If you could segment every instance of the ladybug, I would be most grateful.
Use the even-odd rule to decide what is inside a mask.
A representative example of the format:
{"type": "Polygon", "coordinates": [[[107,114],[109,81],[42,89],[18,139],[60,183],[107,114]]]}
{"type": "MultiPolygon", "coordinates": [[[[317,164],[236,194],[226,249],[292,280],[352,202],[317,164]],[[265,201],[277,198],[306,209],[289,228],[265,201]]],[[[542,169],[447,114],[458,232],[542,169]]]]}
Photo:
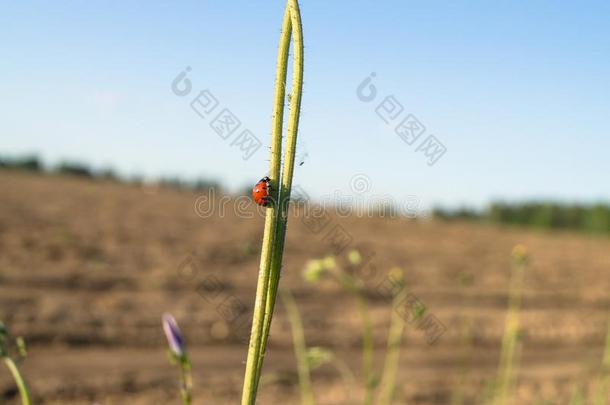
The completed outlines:
{"type": "Polygon", "coordinates": [[[270,205],[271,200],[270,191],[271,191],[270,178],[266,176],[259,180],[253,188],[252,193],[252,197],[255,202],[259,205],[266,207],[270,205]]]}

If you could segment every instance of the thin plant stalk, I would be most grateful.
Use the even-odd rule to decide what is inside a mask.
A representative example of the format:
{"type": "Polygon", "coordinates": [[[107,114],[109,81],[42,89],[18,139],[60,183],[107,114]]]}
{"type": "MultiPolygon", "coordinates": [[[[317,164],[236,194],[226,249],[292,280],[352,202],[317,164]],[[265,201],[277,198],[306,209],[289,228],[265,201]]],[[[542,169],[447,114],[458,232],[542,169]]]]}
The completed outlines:
{"type": "Polygon", "coordinates": [[[400,306],[404,303],[407,293],[404,283],[402,270],[395,275],[400,278],[396,282],[399,291],[394,296],[392,302],[392,310],[390,328],[388,334],[386,354],[380,381],[380,386],[377,405],[390,405],[394,399],[396,387],[396,380],[399,366],[400,352],[406,321],[400,314],[400,306]]]}
{"type": "Polygon", "coordinates": [[[261,258],[253,316],[252,328],[247,359],[241,405],[251,405],[255,403],[257,390],[264,359],[271,321],[277,293],[287,218],[286,211],[291,189],[301,96],[303,64],[302,34],[298,4],[296,0],[289,0],[286,8],[279,45],[272,129],[272,137],[270,167],[270,179],[272,187],[271,197],[273,202],[267,211],[261,253],[261,258]],[[288,124],[284,173],[280,180],[280,173],[286,78],[288,67],[288,55],[291,37],[295,36],[295,61],[293,71],[293,95],[290,102],[291,110],[288,124]]]}
{"type": "Polygon", "coordinates": [[[297,362],[297,366],[301,399],[301,405],[315,405],[315,400],[311,384],[311,377],[303,326],[298,310],[293,297],[288,291],[282,290],[280,293],[287,315],[290,324],[294,350],[297,362]]]}
{"type": "Polygon", "coordinates": [[[368,405],[372,404],[374,399],[374,391],[376,383],[373,368],[374,346],[373,328],[369,313],[368,306],[362,288],[360,280],[356,279],[343,271],[334,268],[329,271],[341,286],[354,295],[361,318],[362,322],[362,336],[363,340],[362,363],[363,376],[365,391],[363,404],[368,405]]]}
{"type": "Polygon", "coordinates": [[[192,402],[192,379],[191,364],[189,359],[185,356],[180,360],[181,382],[181,396],[183,405],[190,405],[192,402]]]}
{"type": "Polygon", "coordinates": [[[21,399],[23,405],[30,405],[31,401],[29,391],[25,382],[21,374],[19,369],[13,359],[9,357],[4,357],[3,359],[13,378],[17,386],[21,399]]]}
{"type": "Polygon", "coordinates": [[[518,351],[519,337],[519,314],[521,302],[521,298],[526,261],[526,255],[525,248],[521,246],[517,246],[513,252],[513,259],[514,263],[510,291],[509,305],[502,342],[501,356],[498,371],[498,379],[494,391],[494,404],[501,405],[512,404],[512,397],[511,393],[514,382],[514,375],[516,367],[515,360],[515,355],[518,351]]]}
{"type": "Polygon", "coordinates": [[[242,397],[242,404],[254,403],[260,378],[259,365],[262,366],[264,352],[262,348],[265,314],[267,306],[267,294],[274,243],[275,232],[277,225],[279,208],[277,204],[279,193],[282,139],[285,92],[291,31],[290,10],[286,8],[282,26],[278,54],[272,124],[270,170],[271,193],[272,205],[268,207],[265,222],[258,281],[257,286],[252,326],[242,397]]]}
{"type": "Polygon", "coordinates": [[[332,364],[338,372],[343,380],[346,390],[346,397],[347,403],[353,403],[354,392],[356,391],[356,383],[354,375],[352,371],[346,363],[342,360],[338,358],[334,358],[332,364]]]}
{"type": "Polygon", "coordinates": [[[291,33],[290,9],[286,7],[281,32],[278,54],[272,124],[270,170],[271,194],[272,204],[268,208],[265,223],[260,265],[250,343],[248,354],[242,401],[246,401],[246,395],[249,401],[254,401],[260,378],[260,372],[264,359],[266,343],[263,345],[266,312],[269,308],[267,302],[272,258],[274,246],[275,233],[279,216],[279,212],[280,178],[282,139],[286,80],[291,33]]]}
{"type": "MultiPolygon", "coordinates": [[[[16,363],[9,353],[8,343],[9,341],[9,331],[2,321],[0,321],[0,356],[9,370],[17,386],[21,399],[23,405],[30,405],[31,401],[30,394],[24,379],[16,363]]],[[[20,359],[24,359],[27,355],[27,351],[23,339],[19,337],[16,340],[17,351],[20,359]]]]}
{"type": "MultiPolygon", "coordinates": [[[[473,355],[473,341],[472,343],[473,320],[471,316],[466,315],[462,322],[461,345],[461,361],[463,365],[471,365],[471,359],[473,355]]],[[[466,369],[463,369],[458,377],[457,384],[452,394],[451,405],[463,405],[465,396],[464,391],[470,371],[470,367],[466,367],[466,369]]],[[[472,289],[468,289],[466,292],[466,296],[469,302],[472,297],[472,289]]]]}
{"type": "Polygon", "coordinates": [[[369,405],[373,403],[375,383],[375,379],[373,371],[373,352],[374,348],[373,329],[367,305],[364,297],[361,293],[356,296],[359,311],[361,315],[363,326],[363,374],[365,386],[364,405],[369,405]]]}
{"type": "MultiPolygon", "coordinates": [[[[250,340],[248,351],[242,396],[242,405],[253,405],[255,402],[258,383],[260,377],[259,370],[259,361],[262,365],[262,359],[261,344],[264,325],[265,312],[269,277],[269,264],[273,240],[274,218],[276,214],[268,213],[266,217],[260,266],[254,307],[250,340]]],[[[274,212],[277,209],[273,206],[267,209],[274,212]]]]}
{"type": "MultiPolygon", "coordinates": [[[[275,244],[271,262],[269,284],[267,291],[266,307],[262,340],[261,345],[261,354],[259,358],[258,373],[260,375],[263,363],[275,305],[278,291],[286,232],[289,206],[294,170],[298,129],[302,97],[304,53],[302,27],[299,5],[297,0],[289,0],[286,13],[289,17],[288,26],[291,30],[294,55],[293,68],[293,79],[291,89],[290,105],[286,136],[284,163],[282,173],[278,207],[279,211],[275,237],[275,244]]],[[[286,74],[284,71],[284,88],[286,74]]]]}
{"type": "Polygon", "coordinates": [[[602,368],[599,379],[595,402],[595,405],[607,405],[608,397],[610,393],[610,319],[609,319],[607,336],[606,337],[604,353],[602,363],[602,368]]]}
{"type": "Polygon", "coordinates": [[[498,374],[498,382],[495,391],[495,403],[499,405],[506,405],[511,403],[509,398],[510,394],[509,392],[513,382],[513,368],[518,341],[517,337],[519,321],[518,320],[518,308],[511,308],[507,315],[505,331],[503,338],[501,358],[498,374]]]}

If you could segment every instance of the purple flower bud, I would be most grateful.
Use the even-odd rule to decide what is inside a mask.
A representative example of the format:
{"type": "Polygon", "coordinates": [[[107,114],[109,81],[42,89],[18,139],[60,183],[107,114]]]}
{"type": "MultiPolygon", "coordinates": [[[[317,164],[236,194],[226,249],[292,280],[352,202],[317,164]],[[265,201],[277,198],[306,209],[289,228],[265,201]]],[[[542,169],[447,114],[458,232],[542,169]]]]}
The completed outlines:
{"type": "Polygon", "coordinates": [[[185,346],[182,334],[179,329],[175,319],[171,314],[165,313],[162,318],[163,329],[167,339],[170,349],[176,356],[181,357],[185,354],[185,346]]]}

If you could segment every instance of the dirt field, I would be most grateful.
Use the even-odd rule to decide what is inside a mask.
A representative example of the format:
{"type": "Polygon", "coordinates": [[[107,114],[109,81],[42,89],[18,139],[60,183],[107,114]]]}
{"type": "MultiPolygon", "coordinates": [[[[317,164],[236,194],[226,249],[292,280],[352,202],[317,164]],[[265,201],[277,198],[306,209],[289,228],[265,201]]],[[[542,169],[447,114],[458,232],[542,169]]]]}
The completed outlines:
{"type": "MultiPolygon", "coordinates": [[[[23,366],[38,404],[177,404],[176,370],[168,364],[160,319],[165,310],[174,314],[184,332],[194,362],[195,404],[236,404],[240,393],[246,352],[247,325],[254,297],[263,218],[240,218],[231,211],[205,219],[195,213],[196,194],[174,190],[0,171],[0,317],[15,335],[22,335],[29,344],[29,356],[23,366]]],[[[330,215],[326,229],[316,233],[300,218],[290,218],[281,286],[292,290],[304,320],[308,345],[330,348],[359,375],[360,321],[351,297],[329,281],[314,287],[302,282],[301,272],[307,260],[330,254],[336,246],[326,234],[337,225],[347,232],[349,248],[358,247],[370,259],[367,276],[380,361],[390,313],[389,299],[378,293],[386,270],[397,264],[406,270],[409,292],[422,301],[445,329],[433,345],[428,344],[426,331],[409,324],[402,354],[397,404],[450,404],[451,393],[461,384],[468,403],[478,403],[496,370],[506,308],[511,249],[517,242],[529,246],[533,260],[527,272],[522,315],[524,333],[518,385],[519,404],[531,404],[539,398],[563,405],[577,383],[592,391],[601,360],[610,304],[610,239],[566,233],[547,233],[469,224],[449,224],[384,218],[338,218],[330,215]],[[472,349],[463,338],[464,325],[471,323],[472,349]],[[471,276],[471,287],[459,282],[471,276]]],[[[295,365],[287,322],[280,304],[275,317],[259,404],[299,404],[295,365]]],[[[313,382],[319,404],[349,404],[344,386],[335,368],[327,365],[314,372],[313,382]]],[[[0,403],[18,404],[8,372],[0,367],[0,403]]]]}

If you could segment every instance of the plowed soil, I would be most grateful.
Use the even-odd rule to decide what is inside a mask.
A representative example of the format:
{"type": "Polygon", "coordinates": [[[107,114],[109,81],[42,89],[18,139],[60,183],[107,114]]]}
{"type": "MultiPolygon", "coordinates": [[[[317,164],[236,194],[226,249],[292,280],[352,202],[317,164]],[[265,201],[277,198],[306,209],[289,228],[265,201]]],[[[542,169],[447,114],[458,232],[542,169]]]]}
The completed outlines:
{"type": "MultiPolygon", "coordinates": [[[[250,207],[238,216],[231,201],[222,213],[218,204],[212,216],[203,215],[205,201],[193,192],[73,178],[0,171],[0,316],[14,336],[24,336],[30,351],[22,367],[38,404],[178,404],[177,370],[169,365],[160,320],[166,310],[174,314],[184,332],[193,363],[196,404],[239,404],[249,325],[256,284],[263,217],[250,207]]],[[[529,247],[532,259],[526,273],[521,319],[523,331],[517,384],[518,404],[532,404],[536,399],[564,405],[577,384],[592,392],[600,369],[610,301],[610,239],[566,232],[556,233],[473,224],[382,218],[341,217],[328,213],[324,229],[318,231],[304,216],[290,218],[281,286],[292,291],[304,321],[307,345],[328,348],[354,372],[358,388],[360,379],[361,322],[353,298],[329,280],[313,286],[303,281],[302,270],[308,260],[336,253],[339,263],[349,249],[358,248],[367,261],[360,274],[365,278],[375,329],[377,366],[381,364],[390,314],[390,298],[383,284],[386,270],[396,265],[405,269],[410,296],[419,299],[442,326],[436,337],[416,323],[408,323],[402,350],[397,400],[399,404],[449,404],[454,393],[462,392],[466,403],[480,403],[497,367],[506,311],[512,247],[519,242],[529,247]],[[337,231],[342,232],[344,244],[338,244],[337,231]]],[[[299,397],[289,325],[279,302],[260,390],[259,404],[299,404],[299,397]]],[[[352,401],[337,367],[328,364],[312,372],[318,404],[360,403],[361,389],[355,390],[352,401]]],[[[0,403],[20,403],[7,370],[0,368],[0,403]]]]}

